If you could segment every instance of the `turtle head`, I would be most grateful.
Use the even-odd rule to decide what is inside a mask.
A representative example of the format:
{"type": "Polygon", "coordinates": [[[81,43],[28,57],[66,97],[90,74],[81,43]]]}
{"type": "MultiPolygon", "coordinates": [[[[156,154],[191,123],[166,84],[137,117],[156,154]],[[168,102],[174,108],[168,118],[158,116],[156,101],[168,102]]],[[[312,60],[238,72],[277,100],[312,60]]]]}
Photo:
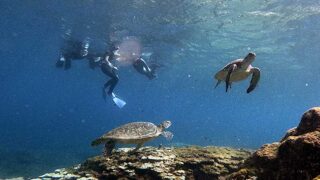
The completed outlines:
{"type": "Polygon", "coordinates": [[[163,130],[170,127],[171,125],[171,121],[167,120],[163,121],[158,127],[160,129],[157,129],[161,132],[161,136],[162,134],[167,140],[171,140],[173,138],[173,134],[171,132],[163,130]]]}
{"type": "Polygon", "coordinates": [[[171,121],[167,120],[165,121],[163,121],[159,126],[163,129],[169,128],[171,125],[171,121]]]}
{"type": "Polygon", "coordinates": [[[250,64],[255,60],[256,54],[253,52],[249,52],[245,58],[244,57],[244,62],[249,65],[250,64]]]}

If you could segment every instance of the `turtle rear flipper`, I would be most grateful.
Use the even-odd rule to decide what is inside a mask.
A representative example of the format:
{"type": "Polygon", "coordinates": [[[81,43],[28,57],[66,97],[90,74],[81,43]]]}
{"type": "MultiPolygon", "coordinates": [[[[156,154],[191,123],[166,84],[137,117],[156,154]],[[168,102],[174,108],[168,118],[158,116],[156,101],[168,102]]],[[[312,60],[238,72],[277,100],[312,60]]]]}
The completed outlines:
{"type": "Polygon", "coordinates": [[[260,69],[255,67],[254,67],[250,70],[252,74],[252,79],[251,79],[249,88],[247,89],[247,93],[249,93],[254,90],[258,83],[260,79],[260,69]]]}
{"type": "Polygon", "coordinates": [[[145,143],[140,143],[138,144],[137,144],[136,148],[131,152],[135,152],[141,148],[144,144],[145,143]]]}
{"type": "Polygon", "coordinates": [[[231,85],[230,78],[232,73],[237,67],[237,65],[236,64],[232,64],[228,69],[228,73],[226,77],[226,91],[227,93],[229,86],[231,89],[231,85]]]}
{"type": "Polygon", "coordinates": [[[216,88],[221,82],[221,80],[218,80],[214,88],[216,88]]]}

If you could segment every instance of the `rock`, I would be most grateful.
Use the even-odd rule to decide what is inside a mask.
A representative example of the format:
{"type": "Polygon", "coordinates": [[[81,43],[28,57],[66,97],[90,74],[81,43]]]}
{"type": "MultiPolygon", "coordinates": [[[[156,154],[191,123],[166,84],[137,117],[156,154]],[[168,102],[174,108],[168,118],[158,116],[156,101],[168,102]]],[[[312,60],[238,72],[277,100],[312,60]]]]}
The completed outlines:
{"type": "Polygon", "coordinates": [[[285,141],[289,136],[296,136],[297,134],[297,128],[295,127],[293,128],[292,128],[288,130],[287,131],[285,135],[280,141],[281,142],[285,141]]]}
{"type": "Polygon", "coordinates": [[[299,125],[298,124],[297,131],[297,135],[301,135],[309,132],[318,131],[320,130],[320,107],[316,107],[311,109],[310,109],[306,112],[303,115],[299,125]]]}
{"type": "Polygon", "coordinates": [[[47,173],[43,175],[39,176],[39,178],[30,179],[33,180],[70,180],[79,180],[77,179],[86,180],[96,180],[96,178],[92,175],[94,174],[83,174],[81,175],[77,174],[77,170],[81,167],[78,165],[75,166],[70,168],[67,168],[57,169],[52,173],[47,173]]]}
{"type": "Polygon", "coordinates": [[[15,177],[13,178],[8,178],[4,180],[24,180],[24,178],[22,177],[15,177]]]}
{"type": "Polygon", "coordinates": [[[53,173],[49,173],[45,174],[39,177],[42,178],[60,178],[59,174],[53,173]]]}
{"type": "Polygon", "coordinates": [[[98,180],[96,178],[92,177],[80,177],[82,178],[77,178],[77,180],[98,180]]]}
{"type": "Polygon", "coordinates": [[[57,169],[52,173],[45,174],[39,177],[39,179],[62,180],[73,180],[77,179],[84,180],[109,179],[144,179],[148,180],[155,179],[180,180],[191,179],[208,179],[217,180],[238,169],[240,165],[250,156],[252,152],[245,150],[234,149],[222,147],[204,147],[188,146],[190,147],[168,148],[163,148],[160,150],[154,147],[145,147],[134,153],[129,153],[132,149],[125,148],[116,150],[111,156],[107,157],[103,156],[103,155],[90,158],[79,166],[68,168],[57,169]]]}
{"type": "Polygon", "coordinates": [[[81,177],[78,175],[71,174],[67,174],[62,178],[69,179],[77,179],[81,177]]]}
{"type": "Polygon", "coordinates": [[[288,177],[296,177],[299,179],[308,179],[313,178],[320,174],[320,131],[316,131],[308,133],[298,136],[291,136],[287,138],[287,140],[282,143],[278,150],[279,170],[279,177],[283,178],[288,177]]]}
{"type": "Polygon", "coordinates": [[[275,177],[280,180],[293,179],[316,179],[320,174],[320,107],[316,107],[311,109],[304,113],[297,128],[293,128],[287,131],[287,132],[280,142],[264,145],[252,155],[238,171],[228,176],[229,179],[247,179],[257,177],[260,179],[274,179],[275,177]]]}
{"type": "Polygon", "coordinates": [[[153,164],[149,163],[143,163],[140,168],[141,169],[149,169],[153,167],[153,164]]]}
{"type": "Polygon", "coordinates": [[[237,150],[229,148],[215,147],[191,147],[169,148],[164,148],[160,150],[153,147],[144,147],[134,154],[128,153],[127,148],[125,151],[120,148],[107,158],[103,156],[99,156],[88,159],[85,163],[83,163],[79,171],[84,174],[89,173],[93,174],[99,179],[111,179],[115,178],[120,179],[202,179],[218,179],[231,172],[235,171],[244,160],[250,156],[251,152],[244,150],[237,150]],[[124,161],[127,165],[124,166],[124,161]],[[116,168],[110,168],[112,167],[118,167],[116,168]]]}
{"type": "Polygon", "coordinates": [[[276,161],[279,145],[280,147],[280,143],[276,142],[277,143],[268,144],[264,145],[252,155],[252,159],[258,164],[263,166],[264,167],[268,167],[272,168],[272,167],[276,166],[276,161]]]}

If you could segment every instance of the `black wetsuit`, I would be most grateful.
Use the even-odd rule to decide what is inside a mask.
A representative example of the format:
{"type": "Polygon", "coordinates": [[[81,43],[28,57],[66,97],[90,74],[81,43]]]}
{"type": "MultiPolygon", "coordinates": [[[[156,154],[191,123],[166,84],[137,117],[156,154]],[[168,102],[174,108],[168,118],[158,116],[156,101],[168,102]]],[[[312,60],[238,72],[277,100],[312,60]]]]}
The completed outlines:
{"type": "Polygon", "coordinates": [[[142,58],[138,58],[138,60],[137,58],[133,64],[133,67],[140,73],[146,76],[150,79],[152,79],[156,77],[155,72],[156,65],[155,67],[151,69],[142,58]]]}
{"type": "Polygon", "coordinates": [[[114,92],[113,91],[119,80],[118,74],[116,73],[117,69],[111,62],[114,58],[114,54],[112,50],[111,52],[106,54],[103,59],[100,66],[103,73],[110,77],[111,79],[104,84],[103,91],[103,97],[106,98],[106,90],[109,86],[108,95],[110,95],[114,92]]]}
{"type": "Polygon", "coordinates": [[[61,49],[61,54],[59,58],[56,63],[57,68],[58,67],[62,67],[67,70],[71,68],[71,61],[77,59],[83,59],[87,58],[89,61],[89,67],[93,69],[96,65],[95,60],[99,55],[91,53],[92,54],[89,54],[88,49],[89,45],[87,45],[80,41],[73,39],[67,39],[61,49]]]}

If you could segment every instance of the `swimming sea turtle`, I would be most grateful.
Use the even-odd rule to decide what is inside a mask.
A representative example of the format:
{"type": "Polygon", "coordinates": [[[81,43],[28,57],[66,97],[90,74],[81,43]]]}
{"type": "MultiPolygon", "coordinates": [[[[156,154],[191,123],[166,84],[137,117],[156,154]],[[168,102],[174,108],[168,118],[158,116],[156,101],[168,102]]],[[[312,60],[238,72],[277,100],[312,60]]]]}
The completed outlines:
{"type": "Polygon", "coordinates": [[[101,145],[99,144],[105,143],[105,150],[107,155],[110,155],[116,143],[125,144],[137,144],[136,148],[133,150],[136,151],[141,147],[143,146],[143,144],[161,135],[162,135],[168,140],[172,139],[173,135],[171,132],[165,131],[164,130],[172,125],[170,121],[165,121],[158,125],[158,126],[150,122],[134,122],[123,125],[108,132],[99,138],[93,141],[92,141],[91,145],[94,146],[101,145]]]}
{"type": "Polygon", "coordinates": [[[251,79],[249,88],[247,89],[247,93],[249,93],[253,90],[254,90],[260,78],[260,69],[256,67],[252,67],[251,64],[254,61],[256,56],[255,53],[250,52],[244,59],[237,59],[227,64],[225,67],[215,74],[215,79],[219,80],[218,81],[215,87],[215,88],[222,82],[220,81],[225,81],[226,83],[226,91],[227,93],[229,86],[231,89],[231,83],[234,82],[243,80],[250,76],[252,73],[252,79],[251,79]]]}

